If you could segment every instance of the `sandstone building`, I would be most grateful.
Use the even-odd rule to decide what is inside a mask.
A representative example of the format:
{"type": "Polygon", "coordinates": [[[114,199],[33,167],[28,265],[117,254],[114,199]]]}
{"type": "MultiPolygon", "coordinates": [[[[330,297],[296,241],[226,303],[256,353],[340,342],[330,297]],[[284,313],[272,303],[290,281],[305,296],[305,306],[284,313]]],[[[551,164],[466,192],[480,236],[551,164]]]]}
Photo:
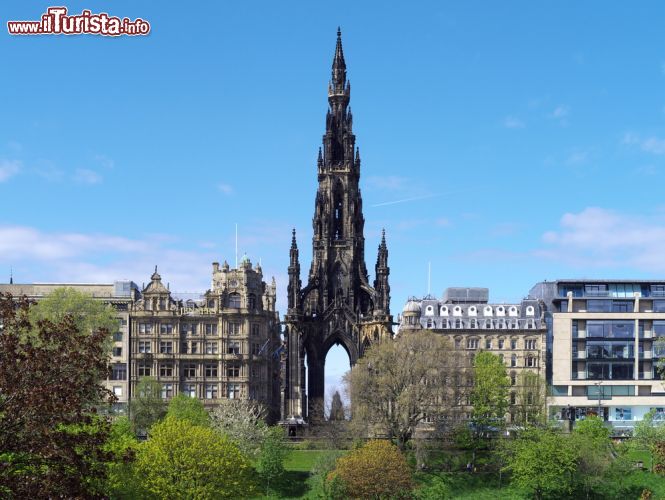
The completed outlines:
{"type": "MultiPolygon", "coordinates": [[[[545,309],[543,303],[536,299],[525,299],[518,303],[489,303],[489,290],[485,288],[447,288],[441,300],[428,296],[422,299],[411,298],[404,307],[399,323],[398,335],[411,333],[426,329],[447,337],[452,348],[459,352],[465,362],[460,364],[460,374],[471,366],[475,354],[484,350],[500,356],[506,365],[511,384],[510,396],[509,422],[515,422],[520,411],[529,410],[531,406],[545,403],[544,382],[546,355],[546,324],[544,318],[545,309]],[[526,387],[522,384],[524,371],[544,377],[539,387],[526,387]]],[[[458,394],[457,401],[458,407],[454,411],[461,420],[469,418],[472,410],[468,398],[472,382],[470,378],[463,375],[458,378],[458,386],[454,388],[458,394]]]]}

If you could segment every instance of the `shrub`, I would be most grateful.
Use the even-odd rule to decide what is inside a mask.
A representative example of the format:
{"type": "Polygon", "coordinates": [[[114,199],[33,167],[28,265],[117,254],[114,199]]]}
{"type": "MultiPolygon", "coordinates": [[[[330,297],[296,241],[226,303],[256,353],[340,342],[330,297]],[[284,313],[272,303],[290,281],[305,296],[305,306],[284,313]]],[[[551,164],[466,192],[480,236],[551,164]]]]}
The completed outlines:
{"type": "Polygon", "coordinates": [[[406,460],[398,448],[388,441],[374,440],[338,459],[335,470],[329,475],[328,480],[335,481],[337,477],[343,484],[349,496],[355,498],[407,497],[413,486],[411,472],[406,460]]]}

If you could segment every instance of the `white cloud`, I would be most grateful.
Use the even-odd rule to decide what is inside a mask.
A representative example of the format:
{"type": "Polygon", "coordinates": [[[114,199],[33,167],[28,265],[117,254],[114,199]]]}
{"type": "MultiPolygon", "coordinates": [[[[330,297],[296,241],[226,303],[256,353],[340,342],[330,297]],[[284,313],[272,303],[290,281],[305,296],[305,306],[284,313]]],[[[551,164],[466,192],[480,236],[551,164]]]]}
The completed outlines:
{"type": "Polygon", "coordinates": [[[222,193],[226,195],[232,195],[234,191],[232,186],[228,184],[222,183],[217,184],[217,189],[222,193]]]}
{"type": "Polygon", "coordinates": [[[546,232],[542,239],[547,246],[535,252],[536,256],[559,260],[575,265],[587,267],[631,268],[642,271],[657,272],[665,272],[665,254],[662,250],[665,246],[665,218],[662,214],[648,215],[633,215],[596,207],[589,207],[578,213],[565,213],[561,219],[559,229],[546,232]]]}
{"type": "Polygon", "coordinates": [[[21,162],[16,160],[8,160],[4,159],[0,161],[0,182],[5,182],[11,177],[17,174],[21,169],[21,162]]]}
{"type": "Polygon", "coordinates": [[[85,169],[77,169],[74,174],[73,178],[76,182],[84,184],[96,184],[101,183],[103,179],[101,175],[93,170],[85,169]]]}
{"type": "Polygon", "coordinates": [[[575,150],[570,153],[566,159],[565,163],[569,165],[579,165],[584,163],[587,161],[589,154],[587,151],[581,150],[575,150]]]}
{"type": "Polygon", "coordinates": [[[516,117],[512,116],[506,116],[503,121],[503,126],[506,128],[523,128],[525,127],[525,123],[520,119],[516,117]]]}
{"type": "Polygon", "coordinates": [[[639,147],[642,151],[657,155],[665,155],[665,139],[653,136],[647,137],[641,137],[640,135],[630,132],[626,132],[622,140],[623,144],[639,147]]]}
{"type": "Polygon", "coordinates": [[[104,155],[98,154],[94,156],[95,161],[97,162],[103,167],[107,169],[113,169],[115,165],[115,164],[114,160],[104,155]]]}
{"type": "Polygon", "coordinates": [[[558,119],[562,119],[568,116],[570,111],[570,107],[563,105],[559,105],[554,109],[550,115],[551,118],[558,119]]]}

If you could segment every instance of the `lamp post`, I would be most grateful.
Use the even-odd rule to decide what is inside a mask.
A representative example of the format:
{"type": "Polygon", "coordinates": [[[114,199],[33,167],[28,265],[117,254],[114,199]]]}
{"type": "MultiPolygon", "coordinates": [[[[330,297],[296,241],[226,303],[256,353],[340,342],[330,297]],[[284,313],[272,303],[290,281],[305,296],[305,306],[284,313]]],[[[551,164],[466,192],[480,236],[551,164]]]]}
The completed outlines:
{"type": "Polygon", "coordinates": [[[598,408],[597,413],[599,418],[603,418],[601,416],[601,387],[602,381],[598,381],[593,384],[597,387],[598,397],[598,408]]]}

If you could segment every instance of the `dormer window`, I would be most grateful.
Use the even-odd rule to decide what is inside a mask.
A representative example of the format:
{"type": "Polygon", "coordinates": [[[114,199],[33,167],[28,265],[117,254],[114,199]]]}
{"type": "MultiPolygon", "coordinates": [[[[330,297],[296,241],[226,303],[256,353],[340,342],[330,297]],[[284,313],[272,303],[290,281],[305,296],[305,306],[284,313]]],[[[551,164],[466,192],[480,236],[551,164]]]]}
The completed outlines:
{"type": "Polygon", "coordinates": [[[443,316],[448,316],[448,308],[446,306],[442,306],[440,310],[440,315],[443,316]]]}
{"type": "Polygon", "coordinates": [[[426,305],[425,314],[426,316],[430,316],[434,315],[434,309],[432,305],[428,305],[427,307],[426,305]]]}
{"type": "Polygon", "coordinates": [[[526,315],[529,316],[533,316],[534,314],[534,307],[532,306],[527,306],[526,311],[526,315]]]}

